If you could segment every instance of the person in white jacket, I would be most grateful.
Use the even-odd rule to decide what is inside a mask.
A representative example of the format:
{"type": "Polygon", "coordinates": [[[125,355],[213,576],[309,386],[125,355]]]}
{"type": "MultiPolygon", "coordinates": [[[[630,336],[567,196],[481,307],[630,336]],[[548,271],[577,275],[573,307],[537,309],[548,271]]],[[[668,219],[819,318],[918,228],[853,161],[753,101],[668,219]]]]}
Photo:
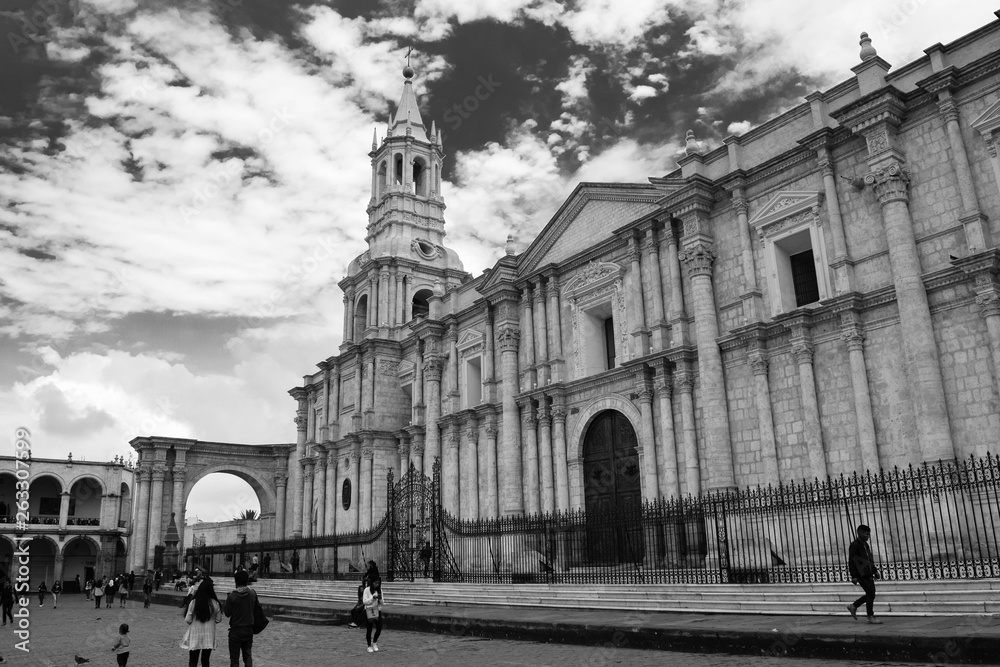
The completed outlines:
{"type": "Polygon", "coordinates": [[[189,651],[189,667],[196,667],[200,658],[203,667],[209,667],[211,653],[217,647],[216,626],[222,619],[222,609],[214,588],[214,582],[207,577],[200,582],[192,600],[188,604],[185,616],[186,622],[189,626],[181,646],[189,651]]]}
{"type": "Polygon", "coordinates": [[[382,624],[381,611],[384,601],[381,589],[381,579],[375,578],[370,581],[364,592],[362,601],[365,607],[367,623],[366,639],[369,653],[380,651],[377,642],[382,631],[382,624]],[[372,631],[374,627],[375,632],[373,637],[372,631]]]}

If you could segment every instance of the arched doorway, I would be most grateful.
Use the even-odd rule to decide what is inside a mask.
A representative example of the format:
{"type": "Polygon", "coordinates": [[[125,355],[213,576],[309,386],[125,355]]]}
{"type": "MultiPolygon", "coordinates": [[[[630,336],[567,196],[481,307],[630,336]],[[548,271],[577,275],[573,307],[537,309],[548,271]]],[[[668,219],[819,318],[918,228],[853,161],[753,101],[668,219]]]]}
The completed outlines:
{"type": "MultiPolygon", "coordinates": [[[[65,546],[63,550],[63,581],[68,582],[75,582],[76,575],[80,577],[81,587],[89,579],[94,578],[97,573],[97,562],[99,550],[99,546],[91,537],[79,536],[71,539],[65,546]]],[[[65,589],[69,592],[69,587],[64,583],[65,589]]]]}
{"type": "Polygon", "coordinates": [[[587,527],[588,559],[593,562],[608,563],[640,562],[645,554],[641,524],[641,470],[639,464],[636,433],[630,421],[620,412],[606,409],[594,418],[587,430],[584,439],[584,484],[587,527]]]}
{"type": "Polygon", "coordinates": [[[35,591],[43,580],[50,591],[54,581],[57,547],[51,538],[45,537],[36,537],[28,542],[27,547],[30,557],[30,590],[35,591]]]}

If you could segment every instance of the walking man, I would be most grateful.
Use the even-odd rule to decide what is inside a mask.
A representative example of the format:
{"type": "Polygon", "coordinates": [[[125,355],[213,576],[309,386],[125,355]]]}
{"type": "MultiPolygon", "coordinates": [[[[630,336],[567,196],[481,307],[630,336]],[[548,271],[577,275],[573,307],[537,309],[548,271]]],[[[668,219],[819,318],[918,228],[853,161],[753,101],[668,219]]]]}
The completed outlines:
{"type": "Polygon", "coordinates": [[[882,621],[875,617],[873,607],[876,591],[874,580],[881,578],[879,573],[874,563],[873,556],[869,543],[871,531],[867,525],[862,524],[857,527],[857,538],[850,544],[848,568],[852,583],[861,586],[866,594],[847,606],[847,610],[856,621],[857,617],[856,611],[862,604],[866,604],[867,620],[869,624],[882,624],[882,621]]]}
{"type": "Polygon", "coordinates": [[[242,652],[244,667],[252,667],[253,621],[253,614],[256,601],[256,593],[248,587],[249,575],[246,570],[240,569],[235,572],[234,578],[236,589],[229,593],[223,608],[224,614],[230,618],[229,641],[230,667],[239,667],[239,658],[242,652]]]}

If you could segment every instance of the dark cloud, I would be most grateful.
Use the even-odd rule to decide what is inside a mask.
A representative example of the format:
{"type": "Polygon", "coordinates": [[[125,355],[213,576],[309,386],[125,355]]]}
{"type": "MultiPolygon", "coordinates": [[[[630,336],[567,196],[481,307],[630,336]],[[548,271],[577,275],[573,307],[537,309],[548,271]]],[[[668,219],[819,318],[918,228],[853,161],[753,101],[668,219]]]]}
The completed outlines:
{"type": "Polygon", "coordinates": [[[19,254],[35,259],[43,261],[52,261],[57,259],[57,256],[38,248],[18,249],[19,254]]]}

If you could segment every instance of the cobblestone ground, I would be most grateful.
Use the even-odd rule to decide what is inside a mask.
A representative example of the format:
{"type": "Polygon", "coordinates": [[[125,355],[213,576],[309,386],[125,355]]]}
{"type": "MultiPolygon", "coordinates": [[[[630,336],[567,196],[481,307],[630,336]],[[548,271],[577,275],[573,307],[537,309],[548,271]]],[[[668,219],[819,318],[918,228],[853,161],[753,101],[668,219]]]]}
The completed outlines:
{"type": "MultiPolygon", "coordinates": [[[[689,667],[733,667],[752,664],[764,667],[818,667],[822,666],[889,667],[896,663],[850,661],[810,660],[698,654],[482,639],[470,637],[393,631],[388,623],[379,645],[381,652],[368,655],[363,630],[341,627],[315,626],[272,621],[264,633],[255,638],[253,650],[255,667],[316,667],[339,664],[358,665],[364,661],[389,665],[485,667],[492,665],[599,667],[621,665],[640,667],[673,664],[689,667]]],[[[178,667],[187,664],[187,652],[178,647],[185,628],[180,609],[159,604],[143,610],[141,602],[129,601],[128,606],[97,609],[80,595],[63,596],[56,610],[48,600],[44,608],[38,608],[36,600],[30,609],[30,654],[14,649],[15,636],[10,626],[0,628],[0,653],[12,667],[67,667],[75,665],[74,655],[89,659],[91,667],[115,666],[112,648],[120,623],[129,623],[132,645],[129,667],[178,667]]],[[[212,654],[212,664],[218,667],[229,665],[226,645],[227,619],[219,627],[219,647],[212,654]]]]}

